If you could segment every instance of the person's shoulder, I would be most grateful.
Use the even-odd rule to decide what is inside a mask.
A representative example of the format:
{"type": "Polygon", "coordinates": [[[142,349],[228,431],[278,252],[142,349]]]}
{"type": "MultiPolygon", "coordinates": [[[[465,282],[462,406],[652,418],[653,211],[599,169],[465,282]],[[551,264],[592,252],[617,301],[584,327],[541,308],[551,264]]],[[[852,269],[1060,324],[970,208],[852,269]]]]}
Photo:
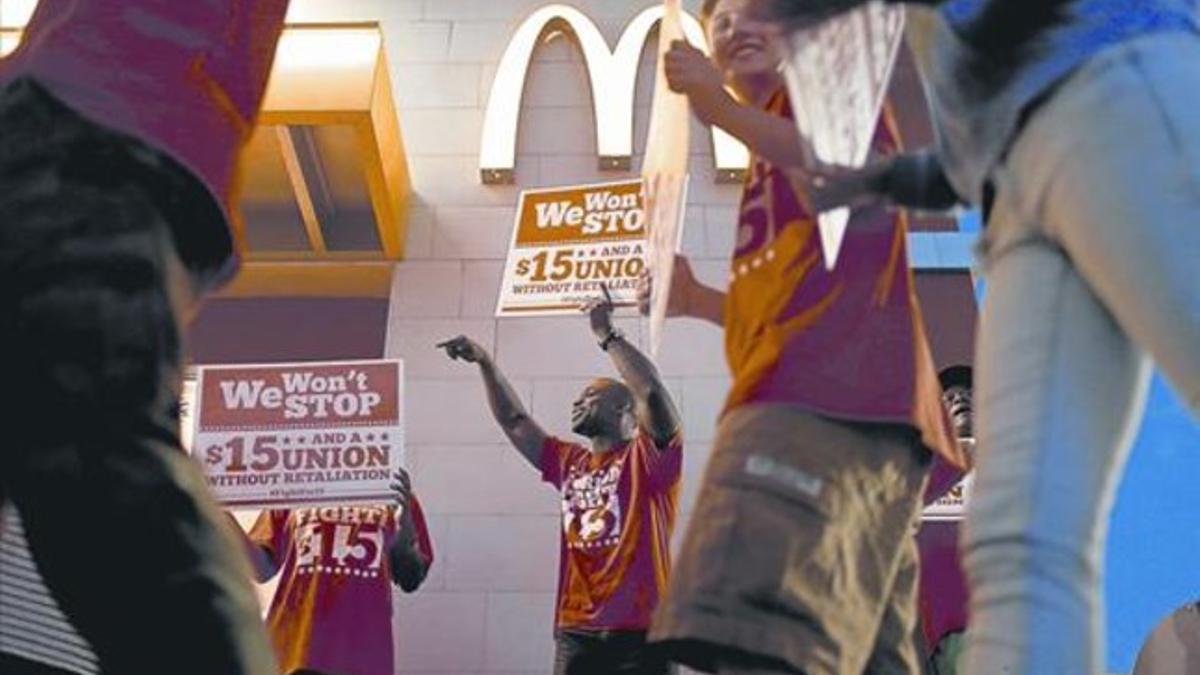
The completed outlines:
{"type": "Polygon", "coordinates": [[[543,449],[543,454],[549,453],[562,458],[569,462],[575,461],[581,457],[586,457],[589,453],[588,448],[581,443],[569,439],[554,435],[549,435],[546,439],[543,449]]]}
{"type": "Polygon", "coordinates": [[[792,119],[794,114],[791,102],[786,87],[781,86],[769,97],[763,107],[768,112],[785,118],[792,119]]]}
{"type": "Polygon", "coordinates": [[[561,451],[575,457],[579,455],[585,456],[591,454],[588,446],[581,442],[569,439],[555,437],[554,439],[561,451]]]}
{"type": "Polygon", "coordinates": [[[648,450],[665,451],[682,449],[683,441],[682,430],[678,430],[668,439],[661,442],[648,430],[639,428],[633,442],[630,447],[640,447],[648,450]]]}
{"type": "Polygon", "coordinates": [[[580,441],[567,437],[555,434],[549,434],[546,438],[546,443],[561,448],[578,448],[586,450],[586,446],[580,441]]]}

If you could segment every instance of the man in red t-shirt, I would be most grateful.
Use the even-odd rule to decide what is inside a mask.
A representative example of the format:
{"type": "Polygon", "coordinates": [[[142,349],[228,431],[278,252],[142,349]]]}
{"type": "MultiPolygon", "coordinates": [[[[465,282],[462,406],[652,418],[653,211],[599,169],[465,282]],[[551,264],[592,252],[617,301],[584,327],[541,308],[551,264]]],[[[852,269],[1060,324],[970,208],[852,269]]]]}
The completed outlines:
{"type": "Polygon", "coordinates": [[[509,383],[484,349],[464,335],[440,344],[450,357],[479,365],[494,416],[514,447],[561,495],[562,521],[556,626],[555,675],[599,675],[603,674],[660,675],[672,672],[664,658],[646,651],[645,641],[652,614],[666,586],[670,569],[669,545],[676,515],[682,463],[682,442],[678,413],[653,364],[611,326],[612,304],[607,299],[588,306],[592,330],[625,382],[600,377],[587,386],[572,406],[572,431],[587,439],[586,445],[549,436],[530,416],[509,383]]]}
{"type": "MultiPolygon", "coordinates": [[[[678,309],[723,325],[733,382],[718,428],[709,465],[667,594],[656,615],[651,636],[680,661],[704,670],[726,674],[802,673],[812,675],[871,672],[920,674],[923,664],[916,636],[917,553],[914,538],[932,450],[958,465],[966,462],[951,437],[907,260],[905,219],[880,208],[853,212],[836,268],[826,269],[804,169],[812,165],[811,153],[798,137],[780,73],[774,28],[747,15],[746,0],[707,0],[701,12],[713,59],[680,41],[665,55],[664,68],[670,88],[687,95],[695,115],[745,141],[754,154],[742,197],[727,293],[696,284],[685,263],[676,278],[688,281],[670,290],[678,309]]],[[[887,113],[875,133],[874,151],[891,152],[899,140],[887,113]]]]}
{"type": "Polygon", "coordinates": [[[392,485],[396,497],[393,504],[345,506],[320,506],[262,511],[248,536],[258,550],[252,551],[259,583],[280,572],[280,579],[267,616],[267,625],[284,675],[390,675],[394,672],[392,622],[392,582],[410,594],[424,581],[433,560],[433,548],[419,501],[413,492],[407,471],[399,470],[392,485]]]}
{"type": "MultiPolygon", "coordinates": [[[[921,564],[918,603],[922,634],[929,656],[928,675],[954,675],[958,673],[968,618],[967,589],[959,545],[963,513],[930,518],[923,521],[916,535],[921,564]]],[[[967,454],[974,454],[973,369],[966,365],[953,365],[940,372],[939,377],[943,392],[942,400],[952,420],[957,441],[967,454]]],[[[930,482],[924,497],[926,507],[950,493],[963,500],[965,472],[937,457],[931,472],[930,482]]]]}

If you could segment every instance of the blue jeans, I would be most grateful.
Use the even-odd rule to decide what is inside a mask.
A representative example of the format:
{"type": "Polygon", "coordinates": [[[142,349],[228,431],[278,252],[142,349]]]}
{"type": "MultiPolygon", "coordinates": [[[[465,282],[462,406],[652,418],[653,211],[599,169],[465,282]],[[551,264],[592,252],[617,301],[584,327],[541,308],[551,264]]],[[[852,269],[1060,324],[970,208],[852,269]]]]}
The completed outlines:
{"type": "Polygon", "coordinates": [[[978,456],[977,478],[964,533],[964,561],[971,588],[971,617],[966,672],[978,675],[1021,674],[1087,675],[1104,671],[1101,588],[1103,555],[1109,514],[1125,461],[1143,412],[1152,359],[1195,412],[1200,405],[1200,37],[1187,33],[1164,33],[1134,40],[1099,54],[1063,83],[1032,115],[994,175],[995,200],[981,251],[989,284],[982,315],[976,364],[978,456]]]}
{"type": "Polygon", "coordinates": [[[181,451],[175,410],[180,386],[181,326],[194,301],[195,282],[185,268],[164,209],[178,180],[166,164],[155,166],[152,150],[82,119],[26,79],[0,87],[0,355],[4,377],[0,398],[0,509],[5,497],[18,505],[32,554],[48,587],[73,625],[93,645],[104,673],[273,674],[277,671],[250,582],[250,569],[238,538],[210,495],[200,469],[181,451]]]}

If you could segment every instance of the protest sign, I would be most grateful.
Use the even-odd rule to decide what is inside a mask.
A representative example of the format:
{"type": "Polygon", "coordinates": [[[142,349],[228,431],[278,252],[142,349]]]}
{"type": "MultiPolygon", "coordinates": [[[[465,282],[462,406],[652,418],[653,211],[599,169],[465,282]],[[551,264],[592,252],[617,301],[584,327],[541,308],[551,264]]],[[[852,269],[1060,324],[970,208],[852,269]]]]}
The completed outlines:
{"type": "Polygon", "coordinates": [[[943,496],[936,501],[925,507],[922,513],[922,520],[951,520],[958,521],[964,519],[974,479],[974,473],[969,473],[943,496]]]}
{"type": "MultiPolygon", "coordinates": [[[[903,33],[905,16],[903,8],[875,1],[811,28],[799,30],[789,35],[786,41],[789,54],[785,75],[797,125],[801,134],[809,143],[819,163],[860,168],[867,160],[903,33]]],[[[819,223],[823,255],[828,270],[835,266],[849,216],[849,208],[840,208],[820,214],[819,223]]]]}
{"type": "Polygon", "coordinates": [[[279,364],[215,366],[199,367],[190,413],[193,420],[191,452],[204,468],[210,486],[222,504],[237,508],[311,504],[392,501],[391,476],[403,461],[403,364],[397,360],[279,364]]]}
{"type": "Polygon", "coordinates": [[[641,179],[617,182],[526,190],[521,195],[496,309],[497,317],[566,314],[577,315],[583,303],[601,296],[601,286],[606,284],[617,307],[633,307],[636,303],[637,279],[645,268],[646,232],[641,179]]]}
{"type": "Polygon", "coordinates": [[[664,0],[664,14],[659,27],[658,59],[646,150],[642,168],[649,239],[649,267],[652,278],[663,281],[652,284],[648,333],[651,353],[657,354],[665,322],[674,260],[681,241],[687,189],[690,117],[687,97],[670,90],[664,72],[664,56],[673,42],[684,39],[679,0],[664,0]]]}

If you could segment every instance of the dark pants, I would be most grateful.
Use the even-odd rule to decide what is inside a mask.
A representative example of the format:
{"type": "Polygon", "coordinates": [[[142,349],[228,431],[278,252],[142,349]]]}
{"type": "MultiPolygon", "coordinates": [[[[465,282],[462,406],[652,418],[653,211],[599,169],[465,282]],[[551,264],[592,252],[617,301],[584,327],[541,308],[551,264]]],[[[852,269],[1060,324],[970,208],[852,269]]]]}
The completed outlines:
{"type": "Polygon", "coordinates": [[[44,664],[13,655],[0,652],[0,672],[4,675],[73,675],[73,671],[66,670],[44,664]]]}
{"type": "Polygon", "coordinates": [[[192,301],[192,291],[162,206],[165,196],[154,189],[155,166],[146,164],[147,147],[83,120],[25,79],[0,88],[0,371],[3,375],[0,404],[0,492],[19,506],[32,553],[48,586],[71,622],[93,646],[105,673],[275,674],[276,667],[249,580],[251,572],[234,532],[210,495],[199,468],[181,452],[174,404],[179,390],[182,317],[192,301]]]}
{"type": "Polygon", "coordinates": [[[555,634],[556,651],[553,675],[673,675],[676,671],[662,655],[653,653],[646,644],[646,631],[614,631],[558,630],[555,634]]]}

